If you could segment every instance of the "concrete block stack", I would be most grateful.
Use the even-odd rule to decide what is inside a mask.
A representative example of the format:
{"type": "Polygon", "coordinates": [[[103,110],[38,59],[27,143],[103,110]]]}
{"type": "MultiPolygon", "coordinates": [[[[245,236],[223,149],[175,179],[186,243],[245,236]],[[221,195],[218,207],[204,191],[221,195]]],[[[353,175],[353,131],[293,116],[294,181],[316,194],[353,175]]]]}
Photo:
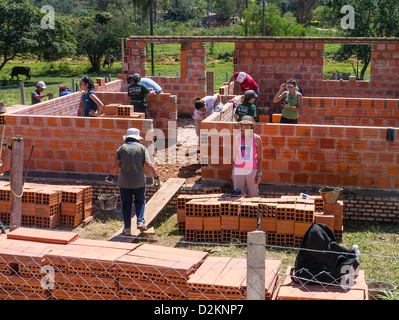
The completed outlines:
{"type": "MultiPolygon", "coordinates": [[[[44,228],[54,228],[61,223],[70,226],[75,227],[80,224],[83,220],[94,214],[94,207],[92,201],[93,195],[92,186],[86,186],[50,185],[46,184],[25,183],[22,198],[22,226],[38,226],[44,228]]],[[[6,225],[10,224],[11,203],[12,205],[10,186],[8,182],[2,181],[0,184],[0,220],[6,225]]]]}
{"type": "Polygon", "coordinates": [[[211,194],[206,195],[180,195],[177,200],[179,231],[185,234],[186,241],[209,242],[229,242],[235,239],[246,242],[248,233],[257,229],[259,213],[261,215],[260,230],[266,231],[267,239],[267,244],[299,247],[303,236],[313,222],[325,223],[333,231],[338,241],[342,240],[343,230],[343,201],[338,201],[335,205],[324,204],[321,196],[314,196],[303,199],[298,196],[282,196],[278,198],[254,198],[234,197],[228,194],[211,194]]]}

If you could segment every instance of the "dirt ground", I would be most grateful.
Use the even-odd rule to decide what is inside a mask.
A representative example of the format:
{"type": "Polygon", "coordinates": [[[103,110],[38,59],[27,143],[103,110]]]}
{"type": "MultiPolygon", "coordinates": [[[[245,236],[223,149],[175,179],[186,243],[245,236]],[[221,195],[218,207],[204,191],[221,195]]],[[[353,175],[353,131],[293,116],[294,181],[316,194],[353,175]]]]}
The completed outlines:
{"type": "Polygon", "coordinates": [[[190,118],[179,118],[177,125],[177,142],[175,143],[167,142],[168,146],[164,149],[155,151],[153,160],[158,174],[159,174],[161,181],[165,182],[169,178],[186,178],[186,184],[192,184],[199,183],[201,179],[201,166],[199,162],[199,154],[197,153],[198,143],[198,138],[195,131],[194,119],[190,118]]]}

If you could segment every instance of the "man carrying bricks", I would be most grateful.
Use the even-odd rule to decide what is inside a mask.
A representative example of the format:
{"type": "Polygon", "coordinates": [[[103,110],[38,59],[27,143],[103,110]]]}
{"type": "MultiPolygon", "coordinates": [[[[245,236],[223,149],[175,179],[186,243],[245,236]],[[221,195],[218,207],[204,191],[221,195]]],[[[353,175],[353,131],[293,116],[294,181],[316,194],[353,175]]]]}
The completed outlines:
{"type": "Polygon", "coordinates": [[[131,100],[129,104],[134,106],[134,112],[143,113],[145,113],[145,117],[147,120],[148,116],[147,109],[146,96],[149,94],[156,94],[156,92],[154,91],[149,90],[147,86],[144,84],[139,82],[142,80],[140,75],[136,73],[136,74],[133,75],[133,81],[128,87],[128,95],[131,100]]]}
{"type": "Polygon", "coordinates": [[[114,177],[119,171],[118,184],[122,205],[122,212],[124,223],[123,235],[131,235],[131,220],[133,197],[134,196],[135,211],[137,219],[137,228],[142,231],[147,230],[144,218],[146,198],[146,177],[144,173],[144,166],[148,169],[151,175],[155,178],[156,184],[160,184],[159,177],[151,161],[147,150],[144,145],[139,143],[142,138],[138,129],[134,128],[129,128],[127,133],[123,138],[125,143],[117,149],[116,159],[112,168],[105,181],[108,183],[112,183],[114,177]]]}
{"type": "Polygon", "coordinates": [[[260,137],[253,132],[255,125],[251,117],[249,116],[243,116],[241,121],[237,123],[236,128],[241,130],[241,134],[234,138],[233,151],[233,155],[234,167],[232,173],[232,178],[234,186],[234,193],[250,197],[256,197],[259,195],[258,186],[262,178],[262,142],[260,137]]]}

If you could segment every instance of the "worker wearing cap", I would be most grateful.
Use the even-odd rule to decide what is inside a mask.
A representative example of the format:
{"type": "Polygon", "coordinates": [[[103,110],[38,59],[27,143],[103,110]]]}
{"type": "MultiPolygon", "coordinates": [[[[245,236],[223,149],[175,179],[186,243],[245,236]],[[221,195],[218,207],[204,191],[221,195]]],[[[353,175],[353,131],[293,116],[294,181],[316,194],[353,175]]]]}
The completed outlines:
{"type": "MultiPolygon", "coordinates": [[[[229,84],[234,80],[236,80],[240,85],[240,87],[243,93],[244,93],[249,90],[253,90],[257,95],[258,97],[259,93],[259,87],[258,85],[252,77],[248,74],[244,72],[234,72],[232,76],[230,77],[229,84]]],[[[257,97],[254,103],[256,106],[257,99],[257,97]]]]}
{"type": "MultiPolygon", "coordinates": [[[[146,85],[148,89],[152,90],[156,93],[159,94],[163,92],[163,90],[161,86],[153,80],[151,78],[145,77],[141,77],[140,83],[142,83],[146,85]]],[[[133,81],[133,75],[129,75],[127,78],[127,84],[130,85],[133,81]]]]}
{"type": "Polygon", "coordinates": [[[235,110],[234,118],[237,122],[241,121],[242,117],[245,116],[250,116],[253,122],[254,120],[255,122],[256,115],[257,117],[256,108],[254,102],[258,96],[253,90],[249,90],[244,93],[243,101],[239,104],[235,110]]]}
{"type": "Polygon", "coordinates": [[[50,92],[46,94],[42,94],[42,93],[46,88],[46,86],[44,82],[43,81],[39,81],[36,86],[36,90],[32,93],[31,98],[32,105],[43,102],[43,100],[45,97],[49,97],[49,98],[53,97],[53,94],[50,92]]]}
{"type": "Polygon", "coordinates": [[[69,90],[67,86],[63,85],[59,87],[59,97],[61,97],[72,93],[72,92],[70,89],[69,90]]]}
{"type": "Polygon", "coordinates": [[[140,83],[141,79],[140,75],[136,73],[132,77],[129,81],[133,80],[129,86],[128,87],[128,95],[131,99],[130,104],[134,106],[134,112],[144,113],[146,120],[148,117],[146,97],[149,94],[157,94],[154,92],[150,91],[146,85],[142,83],[140,83]]]}

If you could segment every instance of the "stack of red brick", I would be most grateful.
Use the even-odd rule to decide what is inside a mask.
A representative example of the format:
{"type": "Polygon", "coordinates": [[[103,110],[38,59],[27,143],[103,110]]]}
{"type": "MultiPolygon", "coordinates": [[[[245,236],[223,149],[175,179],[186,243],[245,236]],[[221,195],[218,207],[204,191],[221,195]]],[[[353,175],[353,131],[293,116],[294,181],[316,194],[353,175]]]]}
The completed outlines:
{"type": "MultiPolygon", "coordinates": [[[[246,299],[247,273],[247,263],[246,259],[223,257],[208,257],[198,269],[188,282],[189,286],[188,297],[192,300],[213,300],[217,299],[234,300],[242,300],[246,299]]],[[[277,260],[265,260],[265,300],[274,300],[278,294],[280,285],[279,269],[281,265],[281,261],[277,260]]]]}
{"type": "Polygon", "coordinates": [[[143,113],[134,112],[134,106],[132,105],[125,105],[117,103],[112,103],[114,104],[108,104],[104,106],[104,116],[113,117],[129,118],[140,119],[145,119],[145,114],[143,113]]]}
{"type": "MultiPolygon", "coordinates": [[[[83,220],[91,216],[94,212],[94,207],[92,202],[93,192],[91,186],[54,185],[30,183],[25,183],[22,196],[22,226],[31,226],[35,225],[44,228],[54,228],[61,223],[70,226],[75,227],[80,224],[83,220]]],[[[11,203],[11,192],[9,183],[4,181],[0,183],[0,220],[6,225],[10,223],[11,203]]]]}
{"type": "MultiPolygon", "coordinates": [[[[239,300],[246,299],[246,286],[247,264],[245,259],[225,257],[209,257],[207,252],[197,251],[153,245],[80,239],[77,233],[71,232],[25,228],[17,228],[0,239],[0,300],[7,300],[167,300],[189,299],[194,300],[239,300]]],[[[282,299],[322,299],[326,300],[349,299],[367,300],[367,290],[363,270],[355,280],[354,287],[349,289],[319,288],[315,286],[300,287],[291,283],[288,273],[283,283],[280,282],[280,275],[281,260],[265,260],[265,300],[282,299]]]]}
{"type": "Polygon", "coordinates": [[[235,197],[225,194],[213,194],[211,195],[180,195],[177,200],[177,212],[179,231],[185,233],[186,241],[211,242],[229,242],[235,239],[246,242],[247,232],[257,230],[258,216],[261,215],[260,230],[266,231],[267,239],[267,244],[274,245],[293,246],[298,247],[304,234],[314,221],[325,224],[333,231],[339,241],[343,238],[343,202],[339,201],[335,204],[325,204],[320,196],[315,196],[304,199],[298,196],[283,196],[279,198],[263,198],[259,197],[253,198],[235,197]]]}

